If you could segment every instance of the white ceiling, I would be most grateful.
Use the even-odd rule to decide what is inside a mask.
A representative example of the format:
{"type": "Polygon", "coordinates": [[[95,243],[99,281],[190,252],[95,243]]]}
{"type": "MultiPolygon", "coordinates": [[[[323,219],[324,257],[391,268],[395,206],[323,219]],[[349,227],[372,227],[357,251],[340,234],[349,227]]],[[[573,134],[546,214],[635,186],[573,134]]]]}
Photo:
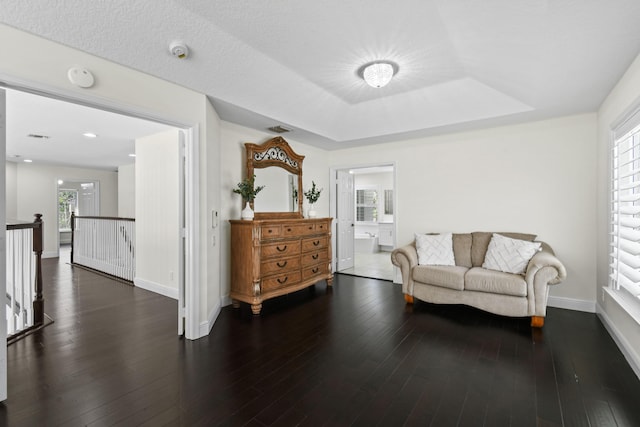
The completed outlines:
{"type": "Polygon", "coordinates": [[[258,129],[278,124],[294,129],[287,137],[328,149],[335,149],[485,126],[595,111],[640,51],[640,0],[403,0],[399,2],[376,0],[328,0],[311,2],[296,0],[153,0],[89,2],[81,0],[50,1],[0,0],[0,21],[25,30],[208,94],[222,119],[258,129]],[[400,69],[389,85],[380,89],[369,88],[357,74],[363,64],[380,59],[392,60],[400,69]],[[168,47],[172,40],[183,40],[192,51],[188,59],[180,60],[170,55],[168,47]]]}
{"type": "Polygon", "coordinates": [[[100,169],[116,170],[118,166],[129,164],[136,160],[128,154],[135,154],[135,139],[167,130],[169,126],[57,100],[14,90],[7,90],[7,116],[6,160],[16,162],[22,162],[26,159],[31,160],[36,164],[49,164],[100,169]],[[97,138],[88,138],[82,135],[89,132],[96,134],[97,138]],[[40,135],[48,138],[35,138],[28,135],[40,135]]]}

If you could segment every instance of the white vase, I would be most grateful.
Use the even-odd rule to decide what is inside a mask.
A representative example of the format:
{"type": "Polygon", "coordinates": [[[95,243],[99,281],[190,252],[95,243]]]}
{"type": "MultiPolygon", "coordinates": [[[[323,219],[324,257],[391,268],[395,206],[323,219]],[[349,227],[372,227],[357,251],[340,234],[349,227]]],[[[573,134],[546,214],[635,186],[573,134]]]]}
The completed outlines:
{"type": "Polygon", "coordinates": [[[249,202],[246,202],[246,207],[242,210],[241,214],[241,218],[244,220],[253,220],[254,218],[254,211],[252,210],[249,202]]]}
{"type": "Polygon", "coordinates": [[[309,217],[307,218],[315,218],[317,217],[317,213],[314,209],[314,205],[312,204],[310,204],[309,207],[307,216],[309,217]]]}

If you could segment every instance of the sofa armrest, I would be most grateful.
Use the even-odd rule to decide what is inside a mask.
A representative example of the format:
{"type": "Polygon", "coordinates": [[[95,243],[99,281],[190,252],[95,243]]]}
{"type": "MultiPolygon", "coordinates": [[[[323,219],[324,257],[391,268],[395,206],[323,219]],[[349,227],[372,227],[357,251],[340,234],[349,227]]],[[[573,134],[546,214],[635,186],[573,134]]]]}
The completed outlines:
{"type": "Polygon", "coordinates": [[[404,294],[413,295],[413,287],[412,270],[418,263],[418,257],[414,242],[412,243],[393,250],[391,254],[391,260],[393,265],[400,268],[402,279],[402,288],[404,294]]]}
{"type": "Polygon", "coordinates": [[[549,290],[549,285],[554,285],[559,283],[566,278],[566,270],[564,266],[547,245],[543,245],[543,250],[535,254],[529,263],[525,275],[528,291],[528,307],[530,315],[544,317],[546,314],[546,309],[549,290]]]}
{"type": "Polygon", "coordinates": [[[525,274],[525,278],[527,282],[532,282],[535,276],[545,267],[552,267],[555,271],[548,277],[547,284],[550,285],[554,285],[559,283],[566,278],[566,270],[564,266],[560,261],[553,253],[550,249],[544,250],[543,250],[535,254],[530,261],[525,274]]]}

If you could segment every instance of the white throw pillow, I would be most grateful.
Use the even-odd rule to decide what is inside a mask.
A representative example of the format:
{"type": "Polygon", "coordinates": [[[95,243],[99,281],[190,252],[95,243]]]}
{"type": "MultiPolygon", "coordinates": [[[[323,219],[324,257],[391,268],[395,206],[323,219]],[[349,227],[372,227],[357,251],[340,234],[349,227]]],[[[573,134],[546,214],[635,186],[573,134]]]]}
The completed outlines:
{"type": "Polygon", "coordinates": [[[444,233],[435,235],[415,234],[417,254],[418,254],[418,265],[438,265],[451,266],[455,265],[455,261],[453,247],[452,233],[444,233]]]}
{"type": "Polygon", "coordinates": [[[498,234],[493,234],[486,253],[482,267],[488,269],[517,274],[524,274],[531,258],[541,249],[541,243],[509,238],[498,234]]]}

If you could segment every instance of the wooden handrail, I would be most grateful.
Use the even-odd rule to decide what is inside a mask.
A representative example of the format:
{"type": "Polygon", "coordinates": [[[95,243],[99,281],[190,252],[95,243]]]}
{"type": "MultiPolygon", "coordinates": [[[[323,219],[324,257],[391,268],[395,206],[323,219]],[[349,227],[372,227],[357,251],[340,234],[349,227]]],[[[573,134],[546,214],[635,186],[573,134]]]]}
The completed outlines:
{"type": "Polygon", "coordinates": [[[8,337],[8,343],[12,343],[19,337],[31,331],[44,325],[44,306],[43,287],[42,264],[43,240],[43,228],[44,224],[42,218],[42,214],[36,213],[33,223],[24,222],[5,225],[7,230],[33,229],[32,236],[33,252],[35,256],[35,271],[34,284],[35,297],[32,303],[34,316],[32,325],[8,337]]]}
{"type": "Polygon", "coordinates": [[[43,248],[43,227],[42,214],[35,214],[34,224],[39,225],[33,229],[33,248],[36,258],[36,265],[35,290],[36,296],[33,303],[34,313],[34,326],[38,326],[44,324],[44,306],[43,289],[42,266],[42,261],[41,263],[43,248]]]}

